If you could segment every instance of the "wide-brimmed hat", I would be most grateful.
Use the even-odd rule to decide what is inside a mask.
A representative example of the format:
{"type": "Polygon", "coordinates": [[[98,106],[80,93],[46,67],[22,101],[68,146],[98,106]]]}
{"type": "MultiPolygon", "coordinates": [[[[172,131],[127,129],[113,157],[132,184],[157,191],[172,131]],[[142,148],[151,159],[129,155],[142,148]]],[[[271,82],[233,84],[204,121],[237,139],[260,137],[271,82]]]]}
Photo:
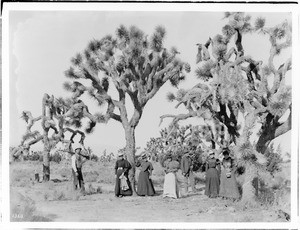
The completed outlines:
{"type": "Polygon", "coordinates": [[[82,146],[81,145],[77,143],[78,144],[74,144],[73,148],[75,152],[78,148],[79,149],[82,150],[82,146]]]}
{"type": "Polygon", "coordinates": [[[116,155],[118,155],[118,157],[120,157],[124,155],[122,152],[120,152],[116,155]]]}

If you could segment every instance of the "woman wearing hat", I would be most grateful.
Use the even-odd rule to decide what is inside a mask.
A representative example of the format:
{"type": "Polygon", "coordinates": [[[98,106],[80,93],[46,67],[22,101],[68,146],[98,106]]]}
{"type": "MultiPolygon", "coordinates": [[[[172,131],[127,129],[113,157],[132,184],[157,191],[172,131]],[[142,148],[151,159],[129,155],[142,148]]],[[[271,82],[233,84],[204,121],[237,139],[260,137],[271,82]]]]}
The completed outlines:
{"type": "Polygon", "coordinates": [[[236,167],[235,166],[234,161],[230,156],[229,151],[230,150],[226,149],[222,152],[224,157],[221,164],[221,168],[220,187],[220,194],[219,194],[221,197],[236,200],[240,198],[240,196],[236,179],[235,174],[236,167]]]}
{"type": "Polygon", "coordinates": [[[180,168],[180,165],[178,161],[176,156],[168,155],[164,163],[166,174],[164,179],[163,196],[164,197],[168,197],[177,199],[177,198],[181,197],[181,194],[179,188],[178,182],[177,173],[180,168]]]}
{"type": "Polygon", "coordinates": [[[220,185],[219,174],[219,160],[215,158],[215,154],[212,150],[209,154],[209,157],[206,163],[206,180],[205,195],[206,195],[211,198],[215,198],[218,196],[219,192],[220,185]]]}
{"type": "Polygon", "coordinates": [[[151,179],[150,178],[152,174],[153,168],[152,164],[148,160],[147,154],[145,153],[143,154],[142,155],[142,161],[140,167],[141,169],[139,174],[137,190],[137,194],[141,196],[153,196],[155,193],[154,187],[151,179]]]}
{"type": "Polygon", "coordinates": [[[131,164],[125,159],[124,158],[123,153],[119,153],[118,156],[118,160],[116,161],[115,168],[115,175],[116,179],[115,190],[115,195],[116,197],[131,196],[132,194],[132,190],[129,179],[128,178],[128,173],[131,168],[131,164]]]}

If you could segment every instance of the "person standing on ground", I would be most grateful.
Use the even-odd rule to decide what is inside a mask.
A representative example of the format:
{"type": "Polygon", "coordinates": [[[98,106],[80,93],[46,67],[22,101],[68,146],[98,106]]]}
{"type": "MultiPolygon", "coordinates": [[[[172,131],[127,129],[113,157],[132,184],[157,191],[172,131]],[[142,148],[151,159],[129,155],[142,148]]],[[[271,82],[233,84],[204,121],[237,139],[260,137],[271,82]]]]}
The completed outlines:
{"type": "Polygon", "coordinates": [[[191,157],[192,153],[189,153],[189,151],[186,151],[181,160],[181,167],[182,174],[184,178],[183,182],[184,184],[184,193],[187,194],[188,192],[188,181],[189,181],[193,192],[196,192],[195,186],[195,182],[193,170],[193,163],[191,157]]]}
{"type": "Polygon", "coordinates": [[[71,157],[71,161],[73,180],[73,186],[74,190],[80,189],[80,192],[84,194],[85,190],[84,186],[84,182],[83,178],[82,169],[83,164],[87,161],[89,157],[87,154],[88,152],[82,144],[78,144],[73,146],[74,151],[70,151],[72,155],[71,157]]]}
{"type": "Polygon", "coordinates": [[[225,149],[223,152],[224,157],[221,164],[221,168],[220,187],[220,194],[219,194],[221,197],[230,199],[237,200],[241,197],[240,196],[236,179],[235,175],[236,167],[234,161],[229,155],[229,150],[225,149]]]}
{"type": "Polygon", "coordinates": [[[145,152],[142,156],[142,161],[140,167],[141,168],[140,171],[138,180],[137,193],[140,196],[152,196],[155,194],[155,190],[152,182],[151,177],[153,169],[152,163],[148,161],[148,158],[146,153],[145,152]]]}
{"type": "Polygon", "coordinates": [[[116,197],[131,196],[132,194],[132,190],[128,176],[128,173],[132,166],[131,165],[124,157],[123,153],[119,153],[118,156],[118,160],[116,161],[115,168],[115,176],[116,180],[115,189],[115,195],[116,197]]]}
{"type": "Polygon", "coordinates": [[[167,197],[174,198],[176,199],[181,197],[181,192],[180,194],[177,176],[178,170],[180,169],[180,165],[178,161],[176,156],[169,155],[166,160],[165,163],[165,168],[166,174],[164,179],[163,196],[163,197],[167,197]]]}
{"type": "Polygon", "coordinates": [[[209,154],[209,157],[206,163],[206,180],[205,195],[206,195],[211,198],[216,198],[219,194],[220,185],[219,172],[220,163],[218,159],[215,158],[215,154],[212,150],[209,154]]]}

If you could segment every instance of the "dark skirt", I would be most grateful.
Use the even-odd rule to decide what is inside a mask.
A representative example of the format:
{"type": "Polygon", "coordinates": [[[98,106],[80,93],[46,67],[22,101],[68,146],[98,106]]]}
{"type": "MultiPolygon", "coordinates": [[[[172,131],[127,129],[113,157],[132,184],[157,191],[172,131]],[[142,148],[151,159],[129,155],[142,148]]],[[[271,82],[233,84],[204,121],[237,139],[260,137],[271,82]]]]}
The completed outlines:
{"type": "Polygon", "coordinates": [[[149,172],[147,171],[141,171],[139,174],[138,184],[137,189],[137,194],[141,196],[153,196],[155,193],[154,187],[152,182],[149,178],[149,172]]]}
{"type": "Polygon", "coordinates": [[[82,172],[81,168],[77,168],[77,173],[78,173],[77,177],[76,174],[74,170],[75,169],[72,169],[73,181],[73,187],[76,191],[76,189],[80,189],[82,191],[86,190],[84,188],[84,184],[82,172]]]}
{"type": "Polygon", "coordinates": [[[127,182],[129,189],[125,190],[122,190],[121,187],[121,180],[118,178],[122,175],[123,171],[124,170],[117,170],[117,174],[115,188],[115,195],[118,196],[122,195],[123,196],[130,196],[132,195],[132,191],[130,182],[128,178],[128,174],[124,174],[125,178],[126,176],[127,182]]]}
{"type": "Polygon", "coordinates": [[[234,172],[231,172],[231,176],[228,178],[226,175],[225,170],[222,170],[221,174],[220,183],[220,191],[219,195],[226,198],[239,199],[240,197],[240,196],[236,179],[234,172]]]}
{"type": "Polygon", "coordinates": [[[205,195],[206,195],[213,198],[218,196],[219,192],[220,185],[219,174],[218,170],[215,168],[209,168],[206,173],[206,180],[205,195]]]}

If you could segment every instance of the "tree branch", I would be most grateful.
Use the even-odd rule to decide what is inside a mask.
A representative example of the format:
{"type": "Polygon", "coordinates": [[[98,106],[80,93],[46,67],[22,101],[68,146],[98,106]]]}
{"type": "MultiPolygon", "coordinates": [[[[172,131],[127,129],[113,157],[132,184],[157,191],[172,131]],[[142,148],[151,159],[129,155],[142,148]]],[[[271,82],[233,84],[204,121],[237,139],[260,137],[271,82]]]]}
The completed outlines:
{"type": "Polygon", "coordinates": [[[171,124],[173,125],[178,122],[178,121],[187,119],[188,118],[197,116],[197,112],[196,111],[191,112],[193,111],[190,112],[186,114],[172,115],[174,114],[168,114],[160,116],[160,122],[159,126],[162,123],[165,118],[173,118],[173,120],[171,124]]]}
{"type": "Polygon", "coordinates": [[[292,116],[291,105],[290,106],[290,113],[288,119],[283,123],[276,128],[275,134],[275,138],[281,135],[282,135],[290,130],[291,130],[292,126],[291,124],[292,120],[292,116]]]}

